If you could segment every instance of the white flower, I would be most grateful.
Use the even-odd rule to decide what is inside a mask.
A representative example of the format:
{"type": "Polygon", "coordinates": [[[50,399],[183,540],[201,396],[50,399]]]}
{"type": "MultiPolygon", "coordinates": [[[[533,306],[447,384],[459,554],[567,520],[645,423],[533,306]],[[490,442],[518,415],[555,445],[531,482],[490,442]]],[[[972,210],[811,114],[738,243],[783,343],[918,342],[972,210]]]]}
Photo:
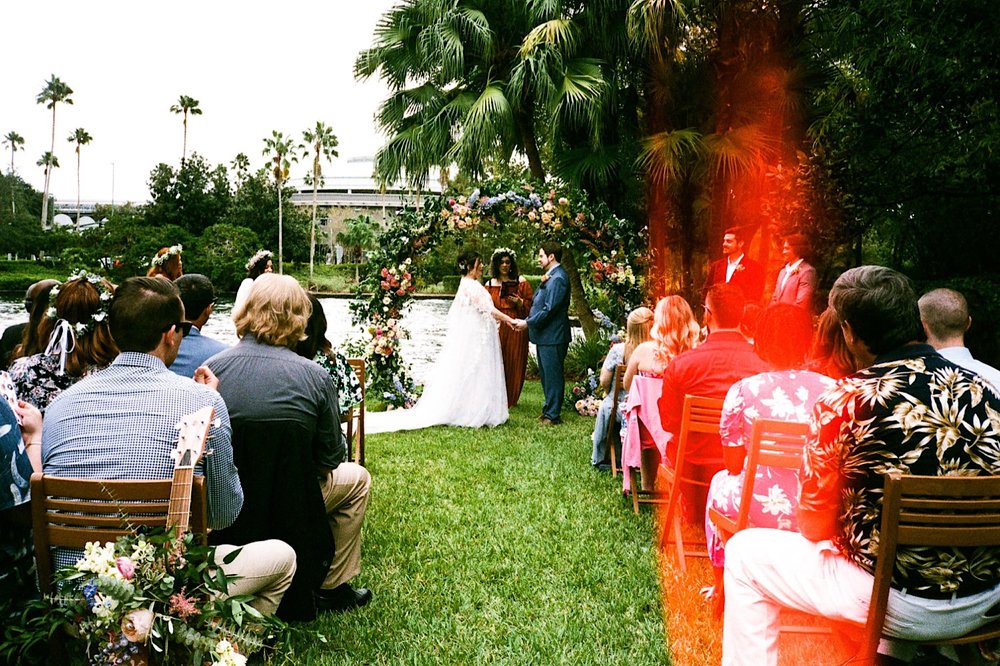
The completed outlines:
{"type": "Polygon", "coordinates": [[[113,611],[117,608],[120,602],[113,598],[97,592],[94,597],[92,611],[95,615],[103,620],[111,619],[113,611]]]}
{"type": "Polygon", "coordinates": [[[391,299],[387,296],[383,298],[382,301],[384,305],[388,305],[391,303],[391,299]]]}
{"type": "Polygon", "coordinates": [[[767,496],[754,494],[754,498],[761,504],[762,511],[766,514],[778,516],[785,515],[790,515],[792,511],[791,503],[784,491],[779,485],[774,485],[769,487],[767,496]]]}

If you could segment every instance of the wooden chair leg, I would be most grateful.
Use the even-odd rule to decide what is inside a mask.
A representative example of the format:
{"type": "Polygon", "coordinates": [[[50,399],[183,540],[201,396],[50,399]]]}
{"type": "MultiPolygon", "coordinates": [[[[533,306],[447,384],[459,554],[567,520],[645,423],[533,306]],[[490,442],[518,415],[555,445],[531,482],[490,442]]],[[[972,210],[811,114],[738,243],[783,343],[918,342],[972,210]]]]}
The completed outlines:
{"type": "MultiPolygon", "coordinates": [[[[631,495],[634,513],[639,515],[639,502],[638,495],[641,490],[641,482],[637,468],[628,468],[626,472],[630,474],[631,484],[631,495]]],[[[622,473],[626,473],[624,469],[622,473]]]]}

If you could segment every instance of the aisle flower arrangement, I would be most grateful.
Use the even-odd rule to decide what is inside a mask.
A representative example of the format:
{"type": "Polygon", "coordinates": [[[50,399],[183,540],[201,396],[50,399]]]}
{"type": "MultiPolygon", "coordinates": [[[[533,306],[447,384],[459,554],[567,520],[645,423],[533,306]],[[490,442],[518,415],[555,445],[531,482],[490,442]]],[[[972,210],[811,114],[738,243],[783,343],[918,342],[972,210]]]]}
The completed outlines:
{"type": "MultiPolygon", "coordinates": [[[[242,666],[250,655],[284,639],[289,627],[275,617],[264,616],[248,604],[249,596],[224,597],[230,579],[214,564],[215,548],[196,544],[191,533],[176,541],[172,531],[159,530],[149,534],[129,534],[109,543],[88,542],[83,554],[74,565],[65,566],[55,573],[56,594],[34,603],[24,617],[29,618],[13,642],[0,651],[0,656],[14,656],[46,642],[52,633],[65,631],[69,636],[64,641],[72,663],[109,664],[204,664],[214,666],[242,666]]],[[[230,562],[236,553],[226,556],[230,562]]]]}

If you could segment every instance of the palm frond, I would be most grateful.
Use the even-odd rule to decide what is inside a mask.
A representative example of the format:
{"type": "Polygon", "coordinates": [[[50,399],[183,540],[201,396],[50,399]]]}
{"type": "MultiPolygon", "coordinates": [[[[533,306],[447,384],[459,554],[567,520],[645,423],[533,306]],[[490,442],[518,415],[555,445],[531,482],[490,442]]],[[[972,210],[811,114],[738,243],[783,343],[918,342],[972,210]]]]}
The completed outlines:
{"type": "Polygon", "coordinates": [[[716,175],[723,177],[731,177],[756,171],[765,165],[768,157],[779,147],[776,140],[771,137],[758,126],[753,124],[747,124],[724,132],[707,135],[704,139],[705,151],[711,168],[716,175]]]}
{"type": "Polygon", "coordinates": [[[683,171],[690,167],[691,161],[706,150],[705,139],[701,133],[692,128],[687,128],[654,134],[646,138],[643,142],[637,164],[649,173],[655,182],[664,183],[678,178],[683,171]]]}
{"type": "Polygon", "coordinates": [[[654,49],[659,45],[664,43],[686,16],[684,6],[680,0],[635,0],[628,9],[627,18],[627,31],[631,39],[647,49],[654,49]]]}
{"type": "Polygon", "coordinates": [[[543,46],[551,47],[563,53],[571,53],[576,50],[577,42],[577,28],[571,19],[552,19],[541,24],[532,29],[525,37],[520,48],[520,57],[525,58],[530,57],[538,49],[543,46]]]}

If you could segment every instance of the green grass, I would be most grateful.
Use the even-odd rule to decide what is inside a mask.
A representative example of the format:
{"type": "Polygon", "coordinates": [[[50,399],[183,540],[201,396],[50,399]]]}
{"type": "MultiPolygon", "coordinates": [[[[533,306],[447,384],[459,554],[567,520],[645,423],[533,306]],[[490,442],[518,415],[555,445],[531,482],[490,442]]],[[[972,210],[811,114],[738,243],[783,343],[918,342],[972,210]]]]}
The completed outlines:
{"type": "Polygon", "coordinates": [[[14,261],[0,260],[0,291],[24,292],[34,282],[45,279],[65,280],[69,271],[64,268],[56,268],[37,262],[24,260],[14,261]]]}
{"type": "Polygon", "coordinates": [[[565,425],[545,429],[536,422],[542,395],[538,384],[530,381],[508,424],[489,430],[446,428],[372,436],[366,441],[366,459],[374,481],[365,524],[361,574],[354,582],[375,591],[371,605],[347,614],[321,616],[312,626],[325,634],[329,643],[294,644],[298,664],[668,664],[650,514],[635,516],[620,496],[620,482],[589,468],[590,432],[594,420],[564,413],[565,425]]]}

